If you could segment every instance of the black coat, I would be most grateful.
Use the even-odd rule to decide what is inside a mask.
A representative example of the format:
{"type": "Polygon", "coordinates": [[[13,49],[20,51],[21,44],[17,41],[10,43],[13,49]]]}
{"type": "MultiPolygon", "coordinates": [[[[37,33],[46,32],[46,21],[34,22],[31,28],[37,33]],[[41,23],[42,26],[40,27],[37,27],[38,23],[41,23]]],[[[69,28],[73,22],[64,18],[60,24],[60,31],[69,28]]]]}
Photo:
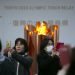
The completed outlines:
{"type": "Polygon", "coordinates": [[[0,75],[15,75],[15,72],[11,69],[13,69],[13,66],[9,58],[5,57],[6,58],[2,61],[0,61],[0,75]],[[10,67],[10,65],[11,65],[11,66],[10,67]]]}
{"type": "Polygon", "coordinates": [[[11,69],[15,72],[15,75],[16,75],[17,71],[17,62],[19,62],[18,75],[30,75],[30,69],[32,62],[31,56],[30,58],[28,55],[21,56],[23,55],[18,54],[15,50],[12,54],[12,56],[11,60],[13,64],[13,67],[15,68],[11,69]]]}
{"type": "Polygon", "coordinates": [[[38,62],[38,75],[56,75],[58,71],[61,67],[59,57],[57,55],[51,56],[50,56],[45,52],[41,52],[38,56],[37,60],[38,62]]]}

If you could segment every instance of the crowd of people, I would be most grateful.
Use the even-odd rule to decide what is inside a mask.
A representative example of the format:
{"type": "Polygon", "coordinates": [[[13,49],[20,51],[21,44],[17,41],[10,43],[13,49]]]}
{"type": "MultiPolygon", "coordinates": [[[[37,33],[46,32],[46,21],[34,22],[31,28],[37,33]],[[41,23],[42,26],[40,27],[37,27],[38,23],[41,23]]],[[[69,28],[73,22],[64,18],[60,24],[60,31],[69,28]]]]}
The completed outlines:
{"type": "MultiPolygon", "coordinates": [[[[57,51],[59,50],[55,50],[54,46],[54,42],[53,39],[49,38],[50,37],[45,37],[41,42],[40,47],[40,51],[38,55],[35,56],[37,56],[36,60],[38,64],[38,74],[36,75],[75,75],[75,70],[74,72],[75,66],[75,48],[73,47],[68,47],[68,48],[66,47],[69,52],[69,60],[66,64],[62,65],[60,57],[61,56],[59,52],[57,51]]],[[[5,48],[3,54],[2,51],[2,44],[0,40],[0,75],[31,75],[30,73],[30,69],[33,62],[33,61],[32,57],[28,54],[29,51],[27,41],[25,39],[21,38],[17,38],[15,41],[14,46],[13,48],[5,48]]],[[[64,50],[66,49],[64,48],[63,48],[64,50]]],[[[61,49],[60,47],[59,49],[61,49]]]]}

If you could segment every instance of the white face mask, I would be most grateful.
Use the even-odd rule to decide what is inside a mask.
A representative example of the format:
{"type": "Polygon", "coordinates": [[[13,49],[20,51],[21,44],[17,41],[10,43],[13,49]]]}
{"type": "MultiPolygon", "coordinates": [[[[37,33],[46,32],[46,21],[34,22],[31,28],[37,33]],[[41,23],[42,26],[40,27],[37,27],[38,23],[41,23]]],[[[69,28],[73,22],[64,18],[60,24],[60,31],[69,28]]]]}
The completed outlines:
{"type": "Polygon", "coordinates": [[[46,49],[47,52],[52,52],[53,46],[52,44],[51,46],[47,46],[46,49]]]}

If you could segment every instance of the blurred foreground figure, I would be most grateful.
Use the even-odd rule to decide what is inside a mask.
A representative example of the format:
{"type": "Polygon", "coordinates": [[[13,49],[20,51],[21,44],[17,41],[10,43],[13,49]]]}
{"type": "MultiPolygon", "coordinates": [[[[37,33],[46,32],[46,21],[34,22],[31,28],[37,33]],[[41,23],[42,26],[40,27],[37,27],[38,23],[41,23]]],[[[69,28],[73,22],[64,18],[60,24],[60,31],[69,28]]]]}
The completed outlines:
{"type": "Polygon", "coordinates": [[[63,45],[60,49],[59,47],[60,59],[62,66],[62,68],[58,73],[57,75],[66,75],[70,66],[71,56],[71,50],[72,52],[71,47],[70,45],[63,45]]]}
{"type": "Polygon", "coordinates": [[[1,51],[2,51],[2,45],[0,40],[0,75],[15,75],[14,71],[12,70],[13,68],[12,64],[9,58],[4,56],[3,55],[1,51]],[[11,65],[11,66],[10,67],[10,65],[11,65]]]}
{"type": "Polygon", "coordinates": [[[66,75],[75,75],[75,47],[72,48],[71,57],[71,61],[68,69],[66,75]]]}

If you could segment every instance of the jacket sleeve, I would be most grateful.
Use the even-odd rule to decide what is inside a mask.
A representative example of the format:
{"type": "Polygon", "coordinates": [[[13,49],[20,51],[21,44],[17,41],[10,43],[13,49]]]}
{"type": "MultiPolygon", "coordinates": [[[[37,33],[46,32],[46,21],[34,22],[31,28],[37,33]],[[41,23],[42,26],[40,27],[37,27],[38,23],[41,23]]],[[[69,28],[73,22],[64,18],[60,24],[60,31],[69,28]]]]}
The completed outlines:
{"type": "Polygon", "coordinates": [[[21,64],[28,68],[30,68],[30,67],[32,63],[32,58],[28,56],[26,56],[26,57],[19,54],[15,51],[14,51],[11,56],[13,57],[11,58],[13,58],[21,64]]]}

